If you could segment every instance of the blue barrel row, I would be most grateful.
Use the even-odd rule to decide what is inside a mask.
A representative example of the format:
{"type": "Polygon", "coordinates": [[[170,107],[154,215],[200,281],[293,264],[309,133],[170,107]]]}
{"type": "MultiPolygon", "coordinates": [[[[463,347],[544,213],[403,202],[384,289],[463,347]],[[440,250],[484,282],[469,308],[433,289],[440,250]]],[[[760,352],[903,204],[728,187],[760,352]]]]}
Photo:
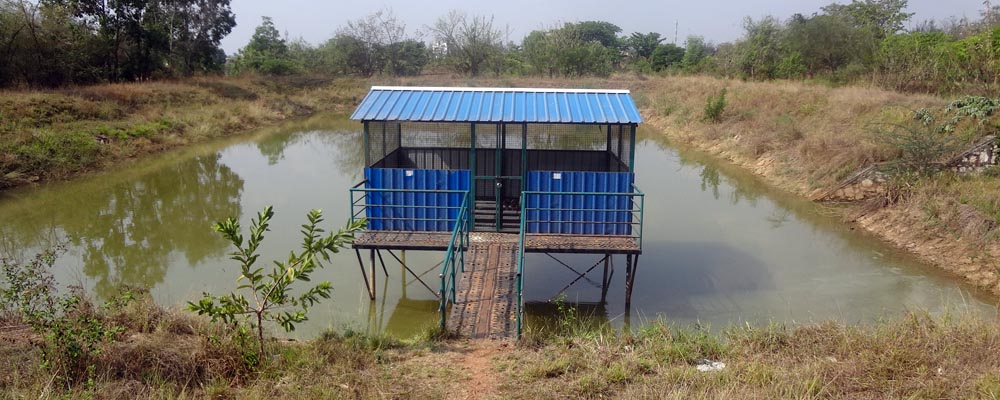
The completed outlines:
{"type": "Polygon", "coordinates": [[[369,230],[414,231],[436,231],[447,232],[453,230],[463,202],[463,194],[438,192],[435,191],[468,191],[470,181],[470,170],[392,169],[387,168],[366,168],[364,172],[366,181],[365,189],[381,189],[406,190],[402,192],[386,192],[368,191],[366,202],[366,216],[369,220],[369,230]]]}
{"type": "MultiPolygon", "coordinates": [[[[531,194],[526,198],[527,216],[526,233],[594,235],[630,235],[632,231],[632,212],[633,196],[589,194],[549,194],[531,194]]],[[[552,192],[599,193],[633,193],[634,173],[534,171],[529,171],[527,179],[527,191],[552,192]]]]}

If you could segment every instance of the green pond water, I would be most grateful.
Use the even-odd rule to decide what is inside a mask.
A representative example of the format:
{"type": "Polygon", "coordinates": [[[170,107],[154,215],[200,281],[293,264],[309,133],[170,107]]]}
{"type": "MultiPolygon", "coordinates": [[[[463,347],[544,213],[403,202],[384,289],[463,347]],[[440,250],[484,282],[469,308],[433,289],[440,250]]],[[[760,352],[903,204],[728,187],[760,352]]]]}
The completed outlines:
{"type": "MultiPolygon", "coordinates": [[[[229,216],[238,216],[245,226],[264,205],[275,205],[276,215],[262,249],[262,260],[281,259],[300,244],[299,227],[309,209],[324,209],[327,229],[347,221],[348,188],[361,180],[363,164],[361,125],[332,115],[290,123],[243,137],[188,148],[73,181],[0,192],[0,257],[22,260],[56,243],[64,243],[68,251],[57,262],[56,277],[65,284],[80,284],[98,297],[108,297],[122,284],[147,287],[159,303],[177,307],[207,291],[221,295],[235,287],[240,268],[226,256],[231,250],[210,225],[229,216]]],[[[731,324],[780,322],[799,323],[834,319],[851,323],[864,323],[918,309],[934,313],[967,312],[996,317],[996,299],[843,223],[828,210],[793,195],[769,188],[753,175],[694,151],[672,146],[654,132],[641,129],[636,155],[637,185],[646,192],[645,239],[632,301],[631,324],[662,317],[673,323],[723,327],[731,324]]],[[[339,253],[313,280],[331,280],[334,296],[311,310],[311,320],[292,335],[308,338],[325,329],[380,330],[406,338],[438,323],[436,297],[393,261],[387,260],[389,277],[378,275],[378,300],[369,302],[353,250],[339,253]]],[[[551,301],[576,275],[546,255],[528,254],[525,285],[529,326],[540,327],[558,316],[551,301]]],[[[566,290],[563,297],[581,310],[620,327],[625,321],[623,259],[619,259],[606,304],[600,305],[600,270],[566,290]]],[[[407,252],[407,264],[436,290],[441,252],[407,252]]],[[[580,270],[597,262],[596,256],[562,255],[558,259],[580,270]]]]}

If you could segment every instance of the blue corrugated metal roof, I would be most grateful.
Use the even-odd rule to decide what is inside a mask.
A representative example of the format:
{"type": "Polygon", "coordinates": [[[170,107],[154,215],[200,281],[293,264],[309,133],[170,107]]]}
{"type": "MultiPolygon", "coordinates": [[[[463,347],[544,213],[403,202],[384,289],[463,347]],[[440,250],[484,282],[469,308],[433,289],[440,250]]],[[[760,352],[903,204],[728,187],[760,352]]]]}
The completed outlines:
{"type": "Polygon", "coordinates": [[[378,120],[435,122],[574,123],[619,124],[641,123],[642,119],[629,92],[625,90],[528,89],[516,88],[459,88],[437,87],[392,87],[374,86],[351,116],[351,120],[378,120]]]}

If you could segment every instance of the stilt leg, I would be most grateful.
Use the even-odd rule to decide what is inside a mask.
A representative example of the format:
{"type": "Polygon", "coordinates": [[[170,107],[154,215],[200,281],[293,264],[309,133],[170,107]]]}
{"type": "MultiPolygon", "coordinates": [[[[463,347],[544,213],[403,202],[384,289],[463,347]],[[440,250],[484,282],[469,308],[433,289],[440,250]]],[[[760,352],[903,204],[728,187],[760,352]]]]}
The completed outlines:
{"type": "MultiPolygon", "coordinates": [[[[400,262],[401,268],[401,288],[402,298],[407,298],[406,272],[407,268],[405,261],[406,259],[406,255],[405,250],[401,250],[401,258],[400,262]]],[[[390,249],[390,255],[393,255],[391,251],[390,249]]]]}
{"type": "Polygon", "coordinates": [[[383,270],[385,278],[386,277],[388,277],[387,269],[380,251],[376,250],[380,264],[383,270]]]}
{"type": "Polygon", "coordinates": [[[368,278],[365,269],[365,265],[359,250],[355,249],[355,250],[359,264],[360,269],[363,276],[363,281],[366,287],[366,289],[371,299],[374,300],[373,294],[374,292],[372,288],[370,287],[368,278]]]}
{"type": "Polygon", "coordinates": [[[376,295],[376,285],[375,262],[375,251],[373,248],[370,252],[370,264],[369,268],[370,276],[370,299],[375,301],[376,295]]]}
{"type": "Polygon", "coordinates": [[[633,256],[630,254],[626,256],[626,265],[625,300],[626,314],[630,311],[631,300],[631,296],[634,276],[633,271],[632,264],[633,256]]]}
{"type": "Polygon", "coordinates": [[[601,303],[606,305],[607,301],[606,300],[607,296],[609,280],[609,264],[611,256],[610,254],[606,254],[604,259],[603,272],[601,294],[601,303]]]}

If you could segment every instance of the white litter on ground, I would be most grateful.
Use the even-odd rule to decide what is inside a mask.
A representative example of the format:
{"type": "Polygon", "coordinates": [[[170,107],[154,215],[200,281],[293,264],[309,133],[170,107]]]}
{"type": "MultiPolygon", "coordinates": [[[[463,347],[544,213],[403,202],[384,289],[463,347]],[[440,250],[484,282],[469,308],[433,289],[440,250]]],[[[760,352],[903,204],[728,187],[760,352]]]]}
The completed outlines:
{"type": "Polygon", "coordinates": [[[701,360],[697,361],[696,366],[697,370],[703,372],[715,372],[722,371],[726,366],[726,364],[722,362],[715,362],[708,360],[701,360]]]}

